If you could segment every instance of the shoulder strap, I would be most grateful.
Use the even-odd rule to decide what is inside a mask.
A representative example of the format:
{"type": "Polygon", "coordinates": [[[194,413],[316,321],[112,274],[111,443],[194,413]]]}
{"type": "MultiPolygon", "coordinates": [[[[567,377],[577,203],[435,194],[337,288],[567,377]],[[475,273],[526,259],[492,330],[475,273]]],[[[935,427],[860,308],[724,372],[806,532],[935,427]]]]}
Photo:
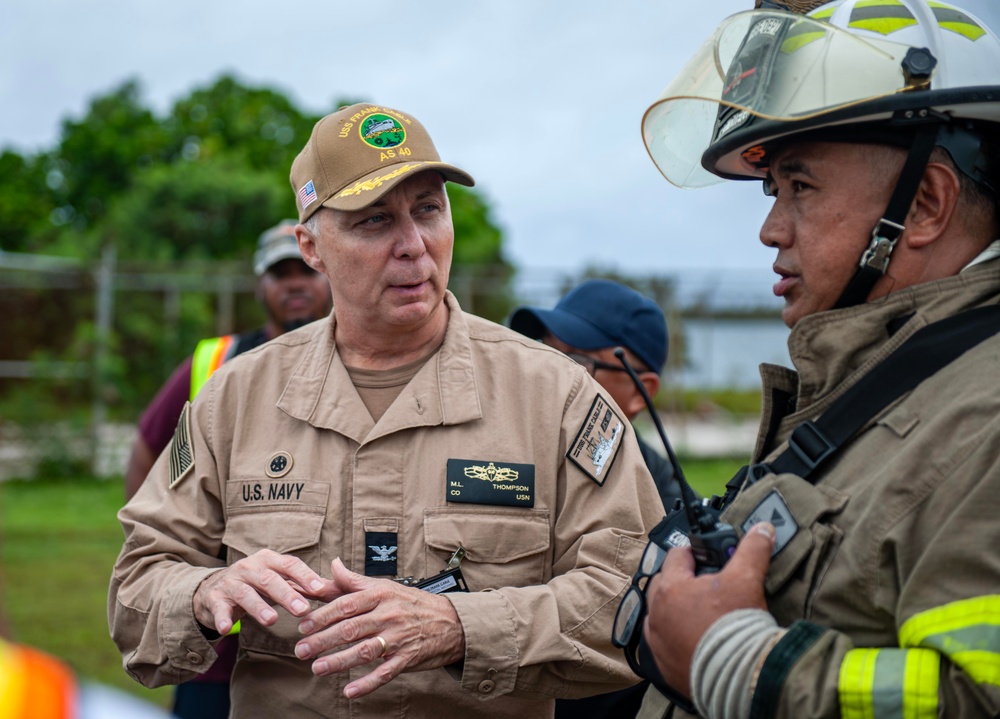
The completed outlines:
{"type": "Polygon", "coordinates": [[[963,354],[1000,330],[1000,306],[990,305],[961,313],[929,325],[919,330],[888,357],[834,402],[819,418],[802,422],[793,431],[788,441],[788,448],[772,462],[742,468],[728,484],[724,504],[728,504],[746,478],[752,483],[769,473],[793,473],[807,480],[827,460],[849,442],[866,423],[888,405],[963,354]]]}

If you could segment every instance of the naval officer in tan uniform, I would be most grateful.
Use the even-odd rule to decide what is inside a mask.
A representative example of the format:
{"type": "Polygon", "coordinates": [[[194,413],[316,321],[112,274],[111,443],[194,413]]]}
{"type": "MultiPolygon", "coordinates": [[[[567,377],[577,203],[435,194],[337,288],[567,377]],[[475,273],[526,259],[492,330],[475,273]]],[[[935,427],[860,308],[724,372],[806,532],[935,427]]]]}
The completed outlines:
{"type": "Polygon", "coordinates": [[[447,288],[454,234],[444,180],[473,185],[465,171],[441,162],[427,132],[411,115],[374,105],[354,105],[320,120],[290,172],[301,224],[296,228],[304,260],[332,280],[335,310],[329,318],[284,335],[223,365],[183,414],[174,439],[135,498],[119,514],[127,538],[113,573],[108,619],[128,673],[148,687],[184,681],[212,665],[214,640],[241,620],[239,660],[233,678],[233,713],[239,717],[552,716],[554,700],[617,689],[637,681],[610,642],[611,622],[650,529],[663,513],[625,415],[581,367],[558,352],[491,322],[463,313],[447,288]],[[469,591],[435,594],[394,580],[433,577],[464,550],[460,568],[469,591]]]}

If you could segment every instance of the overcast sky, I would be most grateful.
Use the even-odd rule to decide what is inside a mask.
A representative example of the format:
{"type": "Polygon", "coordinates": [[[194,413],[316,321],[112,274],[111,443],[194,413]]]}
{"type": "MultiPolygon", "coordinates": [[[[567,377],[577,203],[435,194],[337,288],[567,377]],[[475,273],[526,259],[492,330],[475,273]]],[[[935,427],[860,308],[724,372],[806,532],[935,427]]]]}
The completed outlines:
{"type": "MultiPolygon", "coordinates": [[[[330,0],[300,4],[243,0],[140,2],[59,0],[5,0],[0,8],[0,144],[26,152],[53,145],[62,119],[81,116],[91,98],[134,76],[141,82],[147,101],[161,113],[176,99],[228,72],[248,83],[282,90],[304,109],[327,112],[337,97],[360,97],[413,114],[428,127],[444,159],[469,171],[495,208],[495,219],[507,232],[508,257],[523,269],[580,268],[588,264],[634,272],[725,269],[737,275],[750,270],[768,286],[773,252],[761,246],[756,235],[768,206],[757,183],[729,183],[698,191],[679,190],[662,179],[645,152],[640,133],[641,115],[724,16],[749,8],[753,0],[622,0],[615,2],[544,3],[537,0],[424,0],[420,2],[367,3],[330,0]]],[[[996,28],[998,0],[954,0],[996,28]]]]}

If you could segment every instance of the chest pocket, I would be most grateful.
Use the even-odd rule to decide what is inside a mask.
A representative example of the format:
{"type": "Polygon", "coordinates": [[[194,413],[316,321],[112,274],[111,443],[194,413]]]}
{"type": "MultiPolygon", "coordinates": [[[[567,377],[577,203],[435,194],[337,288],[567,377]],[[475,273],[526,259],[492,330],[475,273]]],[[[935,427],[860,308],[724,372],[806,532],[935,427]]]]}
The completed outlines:
{"type": "Polygon", "coordinates": [[[848,496],[838,490],[815,485],[791,473],[767,476],[742,492],[724,514],[723,518],[743,534],[751,521],[769,521],[776,526],[777,543],[765,583],[769,607],[779,622],[809,618],[812,600],[832,562],[843,536],[842,531],[830,522],[848,503],[848,496]]]}
{"type": "Polygon", "coordinates": [[[545,510],[522,510],[508,512],[494,508],[479,510],[447,508],[426,509],[424,513],[425,576],[431,576],[443,570],[450,555],[461,545],[468,551],[461,565],[462,571],[471,592],[510,586],[528,586],[547,582],[551,577],[549,512],[545,510]]]}
{"type": "Polygon", "coordinates": [[[297,556],[316,571],[320,572],[318,549],[320,536],[326,513],[308,507],[292,510],[259,511],[231,514],[226,524],[223,542],[229,549],[228,563],[231,564],[262,549],[269,549],[281,554],[291,554],[297,556]]]}
{"type": "MultiPolygon", "coordinates": [[[[227,485],[227,518],[223,541],[227,548],[227,562],[231,564],[262,549],[269,549],[278,553],[296,556],[322,576],[329,576],[328,562],[321,554],[320,538],[326,515],[330,485],[302,480],[284,482],[252,480],[231,480],[227,485]]],[[[298,619],[276,606],[278,621],[270,627],[263,627],[248,616],[241,621],[240,644],[244,650],[294,658],[294,645],[301,636],[297,630],[298,619]]]]}
{"type": "Polygon", "coordinates": [[[319,540],[326,513],[330,486],[328,484],[303,480],[278,481],[232,480],[227,485],[227,518],[223,542],[230,550],[227,558],[230,564],[265,548],[281,554],[293,554],[307,563],[311,568],[320,573],[319,540]]]}

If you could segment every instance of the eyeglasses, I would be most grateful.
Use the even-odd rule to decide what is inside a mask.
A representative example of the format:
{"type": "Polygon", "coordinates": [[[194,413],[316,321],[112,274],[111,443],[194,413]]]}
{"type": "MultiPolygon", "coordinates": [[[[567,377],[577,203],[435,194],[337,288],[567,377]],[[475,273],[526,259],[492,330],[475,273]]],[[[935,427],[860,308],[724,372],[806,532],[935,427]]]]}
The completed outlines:
{"type": "MultiPolygon", "coordinates": [[[[614,364],[606,363],[588,355],[577,353],[567,353],[567,356],[585,368],[592,377],[597,370],[601,370],[623,372],[628,372],[623,366],[614,364]]],[[[646,371],[642,369],[638,371],[646,371]]]]}
{"type": "Polygon", "coordinates": [[[643,554],[638,568],[633,576],[631,584],[617,611],[613,627],[612,641],[615,646],[626,650],[625,654],[631,668],[637,674],[642,675],[635,653],[641,633],[641,624],[647,612],[645,591],[648,580],[660,570],[667,552],[654,541],[650,541],[643,554]]]}
{"type": "Polygon", "coordinates": [[[682,531],[687,527],[683,512],[678,511],[667,515],[650,533],[650,540],[644,551],[638,568],[633,576],[631,584],[618,608],[613,625],[612,642],[616,647],[623,649],[628,665],[637,676],[647,679],[672,702],[688,713],[697,714],[697,710],[689,700],[665,682],[656,665],[648,645],[643,638],[642,626],[647,612],[646,590],[650,578],[660,571],[668,550],[664,547],[675,544],[674,534],[682,531]]]}

